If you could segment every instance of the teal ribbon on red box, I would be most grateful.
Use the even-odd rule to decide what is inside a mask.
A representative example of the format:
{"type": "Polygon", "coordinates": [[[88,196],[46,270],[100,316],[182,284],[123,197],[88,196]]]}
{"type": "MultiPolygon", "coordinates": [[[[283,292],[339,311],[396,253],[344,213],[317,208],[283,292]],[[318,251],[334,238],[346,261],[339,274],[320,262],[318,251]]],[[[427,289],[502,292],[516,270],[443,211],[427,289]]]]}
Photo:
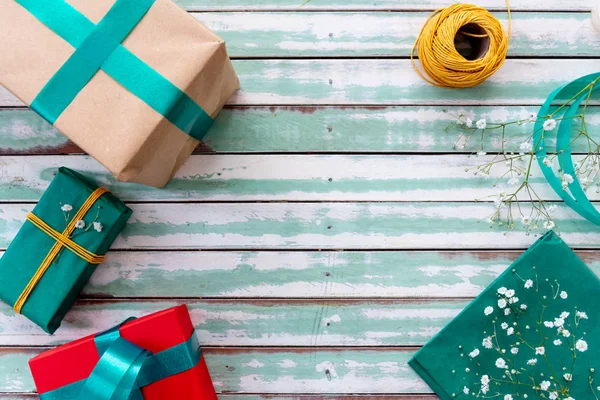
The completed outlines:
{"type": "Polygon", "coordinates": [[[119,329],[122,325],[132,320],[132,318],[117,326],[96,336],[94,340],[100,359],[90,376],[86,379],[62,387],[40,395],[40,400],[143,400],[141,388],[193,368],[201,361],[201,349],[194,332],[187,341],[158,353],[154,354],[121,337],[119,329]]]}
{"type": "Polygon", "coordinates": [[[15,0],[19,4],[56,34],[75,48],[74,53],[47,83],[31,104],[31,108],[49,122],[53,124],[99,70],[104,71],[122,86],[144,102],[188,135],[201,140],[214,121],[194,100],[164,77],[128,50],[121,44],[151,8],[156,0],[117,0],[100,22],[96,25],[64,0],[15,0]]]}
{"type": "Polygon", "coordinates": [[[600,89],[600,73],[594,73],[580,78],[560,87],[550,94],[546,101],[539,111],[537,120],[534,127],[533,142],[536,147],[535,151],[539,165],[546,179],[550,185],[563,201],[579,214],[595,224],[600,225],[600,213],[589,200],[584,190],[576,177],[575,167],[572,159],[571,144],[571,139],[574,119],[583,101],[600,89]],[[562,173],[571,175],[574,179],[567,189],[563,189],[561,180],[555,174],[551,166],[547,166],[542,162],[548,153],[546,140],[553,131],[544,131],[543,124],[551,113],[552,108],[556,107],[555,103],[562,103],[557,99],[568,99],[567,103],[552,112],[552,119],[560,119],[556,139],[556,148],[560,153],[558,157],[559,168],[562,173]]]}

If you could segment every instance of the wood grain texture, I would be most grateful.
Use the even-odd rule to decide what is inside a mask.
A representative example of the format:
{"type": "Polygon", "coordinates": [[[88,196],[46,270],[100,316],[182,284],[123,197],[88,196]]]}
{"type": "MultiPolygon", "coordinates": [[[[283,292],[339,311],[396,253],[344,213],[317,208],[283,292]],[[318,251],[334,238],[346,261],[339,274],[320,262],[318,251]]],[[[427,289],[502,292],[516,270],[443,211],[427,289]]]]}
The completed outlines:
{"type": "MultiPolygon", "coordinates": [[[[382,13],[314,12],[278,13],[254,12],[250,13],[199,13],[194,16],[226,41],[229,54],[232,58],[245,57],[277,58],[284,57],[409,57],[417,35],[430,13],[382,13]]],[[[592,26],[589,13],[538,13],[513,13],[511,38],[508,56],[525,56],[546,57],[557,56],[580,57],[597,57],[600,37],[592,26]]],[[[494,14],[507,28],[507,13],[499,12],[494,14]]]]}
{"type": "MultiPolygon", "coordinates": [[[[475,120],[484,118],[490,122],[514,121],[527,118],[530,113],[537,113],[540,107],[500,106],[489,107],[417,106],[393,107],[367,106],[363,107],[328,107],[324,106],[280,107],[263,107],[257,106],[228,108],[223,110],[201,145],[196,150],[196,154],[217,152],[238,153],[266,152],[277,153],[300,152],[393,153],[448,153],[454,151],[453,147],[460,134],[466,132],[454,123],[461,112],[475,120]]],[[[0,109],[0,154],[7,155],[59,154],[82,153],[80,149],[33,112],[25,109],[0,109]]],[[[506,131],[509,139],[506,150],[517,151],[520,145],[532,132],[531,123],[512,127],[506,131]]],[[[586,113],[586,121],[591,132],[599,131],[600,127],[600,108],[590,106],[586,113]]],[[[494,131],[489,131],[485,136],[485,148],[491,152],[500,150],[500,135],[494,131]]],[[[576,141],[572,147],[575,152],[588,151],[583,141],[576,141]]]]}
{"type": "MultiPolygon", "coordinates": [[[[392,395],[357,394],[339,395],[335,394],[307,395],[297,394],[299,395],[274,395],[264,394],[260,395],[238,394],[221,394],[217,397],[221,400],[310,400],[356,400],[364,399],[387,400],[439,400],[437,396],[429,394],[390,394],[392,395]]],[[[37,394],[20,394],[0,393],[0,400],[13,400],[38,399],[37,394]]]]}
{"type": "Polygon", "coordinates": [[[0,346],[35,346],[60,345],[105,330],[109,327],[118,325],[130,317],[139,317],[183,303],[187,304],[199,338],[203,346],[265,346],[294,346],[301,347],[324,346],[419,346],[424,344],[456,316],[468,303],[463,300],[429,301],[394,300],[390,301],[280,301],[223,300],[217,301],[172,301],[87,301],[78,302],[65,318],[60,330],[50,337],[23,316],[15,315],[9,306],[0,305],[0,346]]]}
{"type": "MultiPolygon", "coordinates": [[[[598,62],[592,59],[508,59],[500,71],[484,83],[474,88],[456,90],[434,87],[421,79],[413,69],[410,60],[376,59],[364,59],[352,60],[338,59],[322,60],[234,60],[234,66],[240,78],[242,89],[231,97],[229,104],[236,105],[453,105],[469,104],[488,105],[541,105],[550,93],[559,86],[584,75],[597,72],[598,62]]],[[[22,106],[21,102],[2,88],[0,94],[0,106],[22,106]]]]}
{"type": "MultiPolygon", "coordinates": [[[[430,389],[421,381],[407,364],[415,349],[393,348],[382,349],[359,348],[353,349],[336,348],[322,349],[280,348],[259,349],[255,348],[204,348],[204,354],[217,392],[236,393],[245,393],[286,394],[303,393],[324,394],[328,393],[347,394],[385,394],[389,393],[418,394],[432,393],[430,389]]],[[[34,387],[26,362],[46,348],[17,348],[0,349],[0,392],[34,392],[34,387]]]]}
{"type": "MultiPolygon", "coordinates": [[[[467,156],[458,154],[439,156],[408,155],[368,156],[359,155],[311,156],[293,155],[196,155],[189,159],[163,190],[116,181],[98,162],[87,156],[29,156],[26,163],[21,156],[4,156],[0,165],[0,202],[19,202],[38,201],[60,166],[65,166],[82,172],[99,184],[108,188],[124,201],[162,202],[167,201],[394,201],[408,202],[429,201],[465,201],[488,200],[502,190],[508,193],[520,185],[509,185],[510,176],[503,177],[507,170],[504,166],[493,169],[489,177],[476,176],[473,172],[477,166],[492,161],[493,156],[467,156]]],[[[533,167],[530,182],[541,199],[556,201],[560,199],[547,183],[536,162],[533,167]]],[[[600,200],[600,193],[592,188],[587,192],[590,200],[600,200]]],[[[525,193],[519,198],[529,200],[525,193]]]]}
{"type": "MultiPolygon", "coordinates": [[[[448,6],[449,2],[445,0],[308,0],[221,0],[217,2],[206,0],[175,0],[179,5],[189,10],[203,11],[207,10],[211,11],[268,10],[304,11],[309,10],[345,10],[350,11],[373,10],[388,10],[392,11],[415,10],[433,10],[448,6]]],[[[593,0],[572,1],[550,0],[511,0],[510,5],[512,10],[534,10],[539,11],[543,10],[564,11],[589,11],[594,4],[593,0]]],[[[478,0],[476,4],[485,8],[499,10],[506,10],[506,4],[505,0],[478,0]]]]}
{"type": "MultiPolygon", "coordinates": [[[[128,224],[113,245],[113,249],[161,250],[180,249],[226,249],[230,250],[257,249],[371,249],[525,249],[535,241],[537,237],[524,235],[521,225],[509,234],[503,227],[490,228],[484,221],[494,212],[491,203],[422,203],[298,203],[168,204],[131,204],[134,213],[128,224]]],[[[553,214],[564,239],[573,247],[597,248],[600,238],[600,233],[591,222],[586,221],[564,206],[560,206],[553,214]]],[[[8,204],[3,206],[0,215],[0,248],[6,248],[24,221],[28,212],[33,208],[31,204],[8,204]]],[[[527,212],[527,205],[522,208],[527,212]]]]}

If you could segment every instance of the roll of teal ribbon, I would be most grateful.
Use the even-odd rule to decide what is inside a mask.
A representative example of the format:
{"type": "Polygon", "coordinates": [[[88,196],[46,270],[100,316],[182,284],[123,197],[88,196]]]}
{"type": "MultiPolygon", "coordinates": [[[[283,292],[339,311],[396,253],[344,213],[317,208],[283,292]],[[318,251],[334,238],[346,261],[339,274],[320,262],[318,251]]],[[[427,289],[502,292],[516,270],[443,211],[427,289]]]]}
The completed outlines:
{"type": "Polygon", "coordinates": [[[193,99],[120,44],[131,32],[152,6],[156,0],[117,0],[100,22],[96,25],[64,0],[15,0],[19,4],[56,34],[75,48],[75,52],[71,56],[48,82],[30,106],[52,125],[80,92],[100,69],[109,75],[125,88],[187,134],[199,140],[204,136],[214,121],[193,99]]]}
{"type": "Polygon", "coordinates": [[[40,395],[40,400],[143,400],[141,388],[195,367],[201,361],[201,348],[194,333],[188,341],[158,353],[153,354],[121,337],[119,330],[122,325],[132,320],[133,318],[105,332],[98,334],[94,339],[98,352],[101,356],[92,373],[88,378],[40,395]]]}
{"type": "Polygon", "coordinates": [[[577,178],[571,150],[571,138],[574,120],[583,101],[600,89],[600,73],[595,73],[580,78],[560,87],[550,94],[546,101],[539,111],[537,120],[534,127],[533,142],[536,147],[535,151],[539,165],[549,184],[565,203],[582,216],[595,224],[600,225],[600,213],[589,200],[585,192],[577,178]],[[551,167],[542,163],[548,152],[546,140],[553,131],[544,131],[543,123],[550,114],[554,104],[560,103],[557,99],[564,99],[568,101],[565,105],[556,107],[557,108],[553,113],[552,118],[556,120],[560,119],[556,139],[556,150],[561,155],[557,157],[560,169],[563,173],[571,175],[574,179],[567,189],[563,189],[562,182],[556,175],[551,167]]]}

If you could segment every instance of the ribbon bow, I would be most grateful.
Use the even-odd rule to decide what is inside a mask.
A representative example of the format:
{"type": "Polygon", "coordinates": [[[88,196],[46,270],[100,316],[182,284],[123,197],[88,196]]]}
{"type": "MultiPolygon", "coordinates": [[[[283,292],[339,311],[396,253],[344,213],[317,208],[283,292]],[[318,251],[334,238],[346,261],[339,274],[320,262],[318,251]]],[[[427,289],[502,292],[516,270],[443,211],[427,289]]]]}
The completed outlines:
{"type": "Polygon", "coordinates": [[[97,335],[94,340],[98,351],[101,357],[91,374],[87,379],[73,383],[40,395],[40,400],[143,400],[142,388],[153,383],[188,370],[195,367],[201,359],[201,348],[194,332],[187,341],[158,353],[154,354],[121,337],[120,326],[136,318],[130,318],[122,324],[97,335]]]}
{"type": "Polygon", "coordinates": [[[584,190],[577,179],[571,153],[571,140],[573,121],[582,102],[590,97],[592,93],[600,89],[600,73],[595,73],[580,78],[560,87],[550,94],[546,101],[539,111],[537,120],[534,127],[533,142],[538,162],[546,180],[563,201],[579,214],[596,225],[600,225],[600,214],[589,200],[584,190]],[[561,119],[556,139],[556,148],[561,154],[557,157],[560,169],[564,174],[569,174],[574,178],[574,182],[569,185],[567,190],[563,189],[562,182],[555,174],[551,166],[547,166],[543,162],[547,154],[545,138],[552,132],[544,131],[543,126],[544,121],[550,114],[550,110],[557,98],[565,98],[569,99],[566,104],[556,109],[552,115],[554,119],[561,119]]]}

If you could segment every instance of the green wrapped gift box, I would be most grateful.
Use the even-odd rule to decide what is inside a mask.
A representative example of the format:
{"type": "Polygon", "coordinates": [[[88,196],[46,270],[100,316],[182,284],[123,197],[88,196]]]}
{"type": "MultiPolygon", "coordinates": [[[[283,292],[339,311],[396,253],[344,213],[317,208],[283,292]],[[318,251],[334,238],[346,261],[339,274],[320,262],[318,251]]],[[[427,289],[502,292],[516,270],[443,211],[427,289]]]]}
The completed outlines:
{"type": "Polygon", "coordinates": [[[55,333],[65,315],[115,239],[124,227],[132,212],[127,206],[112,194],[96,185],[77,172],[64,168],[59,168],[58,173],[0,260],[0,298],[49,333],[55,333]],[[47,269],[41,273],[40,268],[45,262],[47,269]],[[64,231],[71,224],[72,233],[64,231]],[[26,295],[28,286],[31,292],[26,295]]]}
{"type": "Polygon", "coordinates": [[[532,399],[568,400],[592,400],[600,398],[600,309],[596,306],[600,293],[600,280],[555,233],[549,232],[542,237],[413,357],[408,364],[430,385],[442,400],[484,398],[503,400],[532,399]]]}

